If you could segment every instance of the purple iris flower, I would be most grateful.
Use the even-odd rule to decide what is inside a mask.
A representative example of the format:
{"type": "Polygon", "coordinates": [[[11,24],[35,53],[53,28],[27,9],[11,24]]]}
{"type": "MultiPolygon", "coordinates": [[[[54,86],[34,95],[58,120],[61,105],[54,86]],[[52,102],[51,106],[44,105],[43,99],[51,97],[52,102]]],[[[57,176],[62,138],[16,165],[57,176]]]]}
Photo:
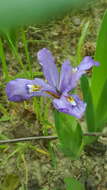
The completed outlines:
{"type": "Polygon", "coordinates": [[[9,100],[12,101],[16,102],[23,101],[29,99],[34,96],[46,96],[53,97],[53,104],[56,109],[61,112],[68,113],[66,114],[72,115],[78,118],[81,118],[86,108],[86,103],[80,100],[78,96],[73,94],[69,94],[70,91],[77,86],[78,81],[83,74],[94,65],[98,67],[99,63],[94,61],[90,56],[86,56],[82,61],[79,66],[78,66],[74,68],[72,67],[69,60],[66,60],[62,65],[62,67],[60,73],[59,73],[55,64],[55,62],[54,58],[49,50],[45,48],[43,48],[37,53],[37,57],[39,62],[43,69],[43,72],[47,82],[41,79],[37,78],[33,80],[31,80],[20,78],[9,82],[6,87],[6,92],[9,100]]]}

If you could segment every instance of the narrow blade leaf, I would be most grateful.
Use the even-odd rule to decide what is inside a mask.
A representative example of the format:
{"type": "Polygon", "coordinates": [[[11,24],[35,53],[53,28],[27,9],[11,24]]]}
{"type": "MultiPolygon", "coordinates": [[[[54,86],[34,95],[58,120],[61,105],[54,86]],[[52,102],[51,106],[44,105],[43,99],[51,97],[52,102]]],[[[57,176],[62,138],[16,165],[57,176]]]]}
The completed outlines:
{"type": "Polygon", "coordinates": [[[94,110],[92,97],[90,88],[89,83],[89,82],[86,76],[84,75],[81,79],[81,84],[83,95],[84,100],[87,104],[86,111],[86,117],[87,127],[89,132],[94,132],[95,130],[95,115],[94,110]]]}
{"type": "Polygon", "coordinates": [[[97,43],[95,56],[95,60],[96,60],[100,62],[100,66],[93,69],[93,73],[91,87],[92,85],[91,91],[92,89],[93,102],[95,106],[95,108],[97,107],[103,88],[104,84],[107,79],[107,12],[106,10],[101,26],[100,31],[98,37],[97,43]]]}
{"type": "MultiPolygon", "coordinates": [[[[91,91],[89,84],[89,82],[86,76],[84,75],[81,79],[81,86],[83,94],[84,101],[87,103],[86,111],[85,115],[86,119],[87,127],[88,132],[95,132],[96,130],[95,115],[94,109],[92,96],[91,91]]],[[[84,143],[87,144],[91,143],[92,142],[97,138],[94,137],[84,137],[84,143]]]]}
{"type": "Polygon", "coordinates": [[[97,131],[102,131],[103,128],[105,123],[107,120],[107,104],[106,106],[107,98],[107,80],[106,80],[101,94],[98,105],[96,111],[96,119],[97,127],[97,131]]]}

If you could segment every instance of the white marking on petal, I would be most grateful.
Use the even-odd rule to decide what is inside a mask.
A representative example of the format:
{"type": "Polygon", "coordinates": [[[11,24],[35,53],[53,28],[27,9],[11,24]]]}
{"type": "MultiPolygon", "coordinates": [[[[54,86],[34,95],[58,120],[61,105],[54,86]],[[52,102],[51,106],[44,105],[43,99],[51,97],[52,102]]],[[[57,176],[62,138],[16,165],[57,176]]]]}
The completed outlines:
{"type": "Polygon", "coordinates": [[[70,103],[74,106],[76,106],[76,103],[77,102],[73,101],[70,103]]]}
{"type": "Polygon", "coordinates": [[[35,85],[27,85],[28,91],[30,93],[34,92],[39,91],[41,90],[41,86],[35,85]]]}
{"type": "Polygon", "coordinates": [[[76,67],[74,68],[72,68],[72,72],[74,72],[74,73],[78,71],[78,68],[76,67]]]}
{"type": "Polygon", "coordinates": [[[32,93],[33,92],[32,85],[27,85],[27,86],[29,93],[32,93]]]}

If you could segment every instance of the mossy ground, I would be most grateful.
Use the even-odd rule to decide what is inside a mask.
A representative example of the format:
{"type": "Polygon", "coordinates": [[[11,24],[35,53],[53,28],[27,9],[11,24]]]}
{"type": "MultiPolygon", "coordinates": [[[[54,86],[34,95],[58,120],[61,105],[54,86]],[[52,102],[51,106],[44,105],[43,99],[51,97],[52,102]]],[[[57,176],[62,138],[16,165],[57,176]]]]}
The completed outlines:
{"type": "MultiPolygon", "coordinates": [[[[93,146],[86,148],[79,160],[73,161],[65,157],[59,150],[57,145],[58,143],[57,139],[51,142],[45,141],[30,142],[13,144],[0,145],[0,190],[65,190],[66,188],[64,182],[64,178],[69,177],[75,177],[85,184],[87,190],[107,190],[107,147],[105,139],[101,139],[101,143],[97,143],[93,146]]],[[[29,56],[34,77],[43,77],[40,66],[37,64],[36,54],[39,49],[46,47],[52,51],[56,58],[58,67],[60,68],[61,64],[64,59],[69,58],[75,65],[77,60],[77,45],[81,35],[83,28],[88,21],[89,25],[87,32],[81,52],[82,56],[89,55],[93,56],[95,52],[96,40],[102,17],[107,6],[107,0],[100,0],[91,5],[86,8],[79,11],[74,11],[69,15],[65,16],[62,20],[53,21],[45,26],[32,26],[25,29],[26,39],[28,43],[29,56]]],[[[1,139],[8,138],[15,138],[39,135],[55,134],[55,132],[52,114],[52,107],[49,99],[39,98],[22,103],[9,103],[5,94],[6,79],[4,79],[2,70],[0,68],[0,83],[1,87],[0,96],[0,136],[1,139]]],[[[15,57],[13,52],[6,41],[4,39],[4,50],[8,67],[8,71],[10,78],[23,77],[26,72],[20,67],[18,56],[15,57]]],[[[23,42],[21,36],[21,31],[17,41],[18,51],[24,65],[28,69],[27,61],[23,42]]]]}

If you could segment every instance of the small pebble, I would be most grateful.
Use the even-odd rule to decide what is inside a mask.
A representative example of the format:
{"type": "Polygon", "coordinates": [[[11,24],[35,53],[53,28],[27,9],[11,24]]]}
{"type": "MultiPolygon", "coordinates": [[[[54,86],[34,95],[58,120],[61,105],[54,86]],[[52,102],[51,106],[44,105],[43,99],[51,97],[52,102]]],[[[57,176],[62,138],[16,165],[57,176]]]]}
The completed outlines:
{"type": "Polygon", "coordinates": [[[81,23],[81,22],[80,18],[74,17],[73,16],[72,21],[75,26],[79,26],[81,23]]]}

